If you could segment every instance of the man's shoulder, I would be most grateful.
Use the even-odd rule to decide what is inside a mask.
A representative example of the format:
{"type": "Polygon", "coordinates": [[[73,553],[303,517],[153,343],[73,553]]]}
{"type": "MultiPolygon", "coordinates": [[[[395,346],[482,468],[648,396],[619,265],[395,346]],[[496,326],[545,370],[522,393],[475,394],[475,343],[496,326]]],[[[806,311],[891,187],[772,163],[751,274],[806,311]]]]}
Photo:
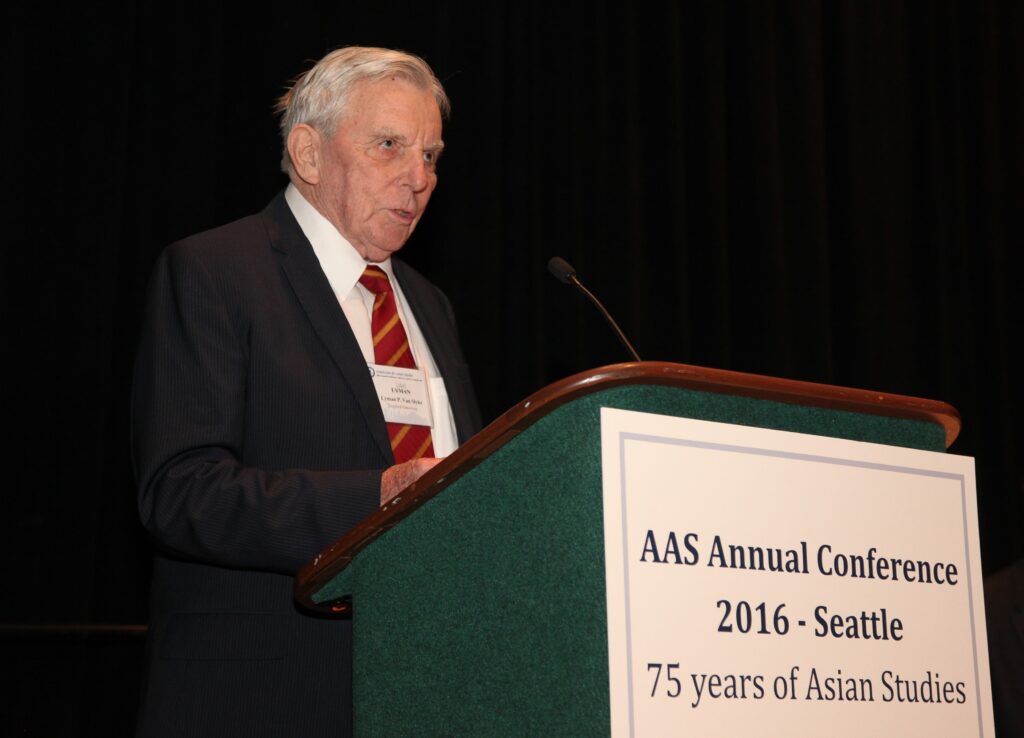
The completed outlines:
{"type": "Polygon", "coordinates": [[[169,246],[167,250],[187,253],[211,255],[224,252],[230,253],[239,251],[248,252],[261,245],[271,243],[275,226],[275,201],[261,211],[180,239],[169,246]]]}
{"type": "Polygon", "coordinates": [[[280,195],[261,211],[175,241],[164,249],[162,258],[173,264],[202,264],[207,270],[216,271],[228,270],[241,277],[241,272],[256,270],[260,271],[275,262],[273,254],[275,249],[284,251],[295,250],[301,242],[301,234],[284,201],[280,195]]]}
{"type": "Polygon", "coordinates": [[[199,284],[211,285],[226,295],[264,295],[274,290],[281,279],[281,252],[302,248],[280,210],[279,204],[287,211],[287,206],[279,195],[262,211],[175,241],[162,250],[154,266],[153,279],[186,285],[199,284]]]}
{"type": "Polygon", "coordinates": [[[262,220],[262,213],[255,213],[221,225],[190,235],[175,242],[171,246],[180,246],[186,248],[212,248],[218,245],[230,244],[235,242],[241,237],[256,237],[266,232],[262,220]]]}

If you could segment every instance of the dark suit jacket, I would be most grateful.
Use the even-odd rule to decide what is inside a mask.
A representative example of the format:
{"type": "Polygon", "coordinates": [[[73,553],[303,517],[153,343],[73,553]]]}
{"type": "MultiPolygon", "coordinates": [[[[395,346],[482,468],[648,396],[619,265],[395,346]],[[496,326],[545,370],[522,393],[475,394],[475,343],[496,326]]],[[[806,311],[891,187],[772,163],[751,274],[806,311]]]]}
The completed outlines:
{"type": "MultiPolygon", "coordinates": [[[[378,507],[381,471],[393,463],[386,427],[363,356],[310,245],[280,194],[262,213],[173,244],[160,256],[152,280],[134,382],[133,439],[141,519],[158,547],[152,585],[148,665],[139,735],[340,736],[350,733],[350,622],[318,619],[298,612],[292,597],[292,575],[316,553],[378,507]]],[[[479,414],[458,342],[450,305],[441,292],[408,266],[394,259],[394,271],[445,382],[461,442],[480,428],[479,414]]]]}

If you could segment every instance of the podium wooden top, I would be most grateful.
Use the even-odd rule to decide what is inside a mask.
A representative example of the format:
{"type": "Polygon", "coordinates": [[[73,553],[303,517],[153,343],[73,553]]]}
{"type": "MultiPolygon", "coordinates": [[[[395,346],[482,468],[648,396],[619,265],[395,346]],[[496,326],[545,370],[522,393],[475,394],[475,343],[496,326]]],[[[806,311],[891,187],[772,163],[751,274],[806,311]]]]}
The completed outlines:
{"type": "Polygon", "coordinates": [[[373,513],[348,533],[319,554],[298,573],[295,584],[295,598],[308,609],[345,614],[348,604],[320,605],[312,601],[312,596],[348,565],[358,552],[486,458],[523,430],[563,404],[593,392],[630,384],[663,385],[814,407],[928,422],[941,426],[945,432],[945,442],[947,449],[958,435],[961,423],[957,409],[943,402],[907,396],[664,362],[640,362],[611,365],[571,376],[547,386],[515,405],[389,502],[373,513]]]}

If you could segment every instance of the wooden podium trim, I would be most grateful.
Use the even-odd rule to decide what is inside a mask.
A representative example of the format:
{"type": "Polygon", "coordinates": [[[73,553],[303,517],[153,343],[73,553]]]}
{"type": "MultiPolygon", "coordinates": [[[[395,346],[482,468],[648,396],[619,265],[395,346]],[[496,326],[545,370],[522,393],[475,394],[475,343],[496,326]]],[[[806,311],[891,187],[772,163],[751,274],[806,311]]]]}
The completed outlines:
{"type": "Polygon", "coordinates": [[[627,384],[655,384],[776,401],[793,404],[929,422],[944,427],[947,449],[958,435],[961,425],[959,413],[947,403],[914,397],[665,362],[635,362],[607,366],[572,376],[549,385],[515,405],[416,481],[319,554],[298,573],[294,590],[297,602],[316,612],[348,613],[348,602],[316,604],[311,597],[348,565],[361,550],[482,461],[516,435],[561,405],[593,392],[627,384]]]}

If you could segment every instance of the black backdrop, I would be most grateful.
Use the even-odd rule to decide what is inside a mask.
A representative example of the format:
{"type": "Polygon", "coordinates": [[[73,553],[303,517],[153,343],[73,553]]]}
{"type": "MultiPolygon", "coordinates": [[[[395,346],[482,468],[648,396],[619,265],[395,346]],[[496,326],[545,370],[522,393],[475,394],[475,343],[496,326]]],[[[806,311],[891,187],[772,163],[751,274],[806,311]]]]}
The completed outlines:
{"type": "MultiPolygon", "coordinates": [[[[446,84],[454,105],[439,188],[404,256],[446,289],[459,314],[463,340],[487,419],[552,380],[626,356],[584,300],[546,274],[547,258],[562,254],[605,301],[644,357],[943,399],[960,409],[965,427],[952,451],[977,457],[983,562],[989,572],[1022,555],[1021,391],[1010,358],[1019,341],[1024,135],[1024,6],[1016,2],[565,3],[524,0],[473,7],[437,2],[362,8],[322,2],[279,9],[280,18],[221,5],[123,2],[65,11],[4,10],[4,284],[9,405],[5,490],[3,623],[144,623],[150,549],[137,523],[127,442],[130,370],[148,269],[169,241],[258,210],[284,185],[272,101],[309,60],[345,43],[392,46],[423,54],[446,84]]],[[[64,645],[6,662],[4,693],[34,695],[3,719],[60,706],[71,714],[38,734],[82,731],[108,717],[99,702],[130,713],[136,676],[131,657],[124,668],[96,666],[110,651],[64,645]],[[41,679],[58,681],[45,699],[34,686],[41,679]]]]}

